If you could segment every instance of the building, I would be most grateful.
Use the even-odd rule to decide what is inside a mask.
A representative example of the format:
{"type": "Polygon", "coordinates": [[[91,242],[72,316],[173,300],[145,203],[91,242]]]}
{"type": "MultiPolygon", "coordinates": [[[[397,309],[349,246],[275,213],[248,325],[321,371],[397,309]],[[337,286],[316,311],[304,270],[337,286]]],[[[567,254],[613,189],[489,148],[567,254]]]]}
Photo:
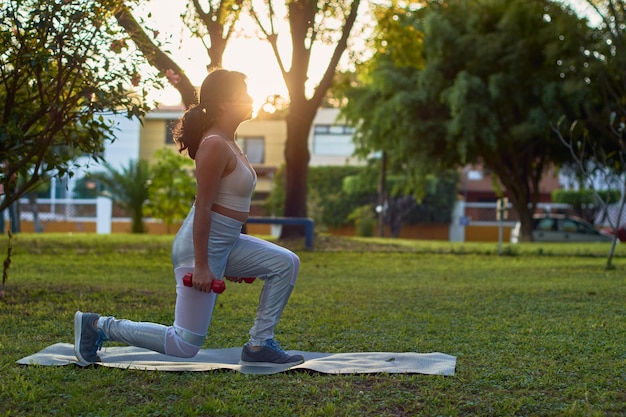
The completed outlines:
{"type": "MultiPolygon", "coordinates": [[[[115,168],[126,166],[130,160],[143,159],[153,163],[155,151],[165,148],[176,150],[171,131],[173,124],[182,116],[184,109],[183,105],[173,106],[162,106],[147,114],[142,120],[128,119],[124,115],[112,116],[117,130],[116,140],[106,146],[103,158],[115,168]]],[[[284,164],[284,151],[287,134],[287,126],[285,120],[264,120],[254,119],[242,123],[237,132],[237,139],[257,173],[258,181],[252,208],[252,215],[262,215],[262,203],[272,190],[274,173],[284,164]]],[[[463,235],[465,240],[493,240],[494,231],[486,233],[484,227],[495,222],[495,204],[497,197],[493,190],[493,179],[488,171],[479,166],[467,166],[460,171],[459,193],[467,204],[464,212],[459,215],[463,220],[463,235]],[[494,208],[486,209],[479,204],[492,204],[494,208]],[[480,237],[471,238],[475,234],[480,237]]],[[[354,157],[353,129],[340,121],[338,109],[319,108],[309,133],[310,166],[349,165],[362,164],[365,162],[354,157]]],[[[71,193],[76,182],[90,172],[102,170],[98,163],[84,160],[81,168],[68,183],[59,184],[57,197],[62,198],[71,193]]],[[[549,202],[552,190],[562,187],[557,175],[547,175],[540,184],[541,191],[540,202],[549,202]]],[[[412,232],[402,237],[439,238],[449,235],[447,230],[434,233],[412,232]]],[[[95,231],[95,227],[88,226],[84,218],[82,224],[76,225],[73,231],[95,231]]],[[[269,233],[269,227],[254,225],[252,229],[261,228],[257,233],[269,233]]],[[[158,223],[148,224],[149,232],[157,232],[158,223]]],[[[113,232],[124,232],[128,226],[113,227],[113,232]]],[[[50,224],[45,230],[57,231],[57,225],[50,224]]],[[[506,225],[506,237],[511,225],[506,225]]],[[[27,226],[22,231],[30,231],[27,226]]],[[[53,200],[50,205],[56,206],[53,200]]]]}
{"type": "MultiPolygon", "coordinates": [[[[266,120],[252,119],[241,124],[237,132],[237,141],[256,171],[258,178],[252,210],[254,215],[261,215],[261,203],[271,191],[274,173],[284,164],[284,150],[287,137],[287,127],[284,120],[266,120]]],[[[113,161],[135,158],[154,162],[154,152],[165,147],[176,150],[171,131],[172,125],[183,115],[184,107],[180,106],[162,106],[146,115],[141,129],[137,130],[132,126],[122,125],[135,137],[131,138],[126,137],[122,138],[134,149],[113,144],[107,148],[105,159],[113,161]]],[[[310,166],[357,164],[364,163],[352,156],[354,149],[352,141],[353,129],[338,121],[339,109],[321,108],[318,111],[309,134],[310,166]]]]}

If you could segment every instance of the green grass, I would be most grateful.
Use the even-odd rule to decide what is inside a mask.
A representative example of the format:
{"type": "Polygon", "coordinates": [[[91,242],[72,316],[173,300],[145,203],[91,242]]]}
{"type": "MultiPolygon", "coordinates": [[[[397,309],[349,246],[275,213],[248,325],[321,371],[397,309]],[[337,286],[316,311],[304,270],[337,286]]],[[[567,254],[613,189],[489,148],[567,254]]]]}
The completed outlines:
{"type": "MultiPolygon", "coordinates": [[[[0,288],[0,416],[418,416],[626,416],[626,271],[626,244],[618,245],[613,271],[604,270],[609,245],[535,244],[505,246],[505,256],[497,256],[497,244],[318,237],[315,252],[301,251],[301,242],[285,243],[296,249],[303,262],[298,282],[277,330],[277,337],[287,349],[333,352],[384,351],[444,352],[458,357],[455,377],[416,375],[327,375],[294,371],[270,376],[245,375],[227,371],[192,373],[147,372],[96,367],[23,367],[14,362],[57,342],[73,343],[73,313],[78,309],[138,320],[172,323],[175,298],[169,252],[172,236],[23,235],[13,237],[13,258],[7,283],[0,288]]],[[[205,348],[240,346],[246,340],[261,283],[250,285],[231,285],[219,301],[205,348]]],[[[0,253],[5,257],[7,238],[0,239],[0,253]]]]}

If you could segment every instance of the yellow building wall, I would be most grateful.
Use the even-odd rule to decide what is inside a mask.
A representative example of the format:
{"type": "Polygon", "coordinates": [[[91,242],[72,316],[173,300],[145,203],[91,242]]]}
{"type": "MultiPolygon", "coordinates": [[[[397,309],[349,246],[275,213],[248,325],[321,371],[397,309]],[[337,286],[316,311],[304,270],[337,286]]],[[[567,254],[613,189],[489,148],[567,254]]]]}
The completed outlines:
{"type": "MultiPolygon", "coordinates": [[[[250,120],[241,124],[236,133],[238,138],[252,137],[263,138],[265,151],[263,164],[253,164],[258,172],[270,169],[278,169],[284,162],[284,150],[287,134],[286,122],[282,120],[250,120]]],[[[154,155],[159,149],[168,148],[177,152],[176,144],[165,144],[167,124],[181,116],[178,112],[162,113],[153,114],[143,120],[143,126],[140,133],[139,157],[152,164],[156,162],[154,155]]],[[[273,185],[273,177],[260,173],[255,190],[256,193],[269,193],[273,185]]],[[[252,202],[257,205],[263,202],[256,200],[252,202]]]]}
{"type": "Polygon", "coordinates": [[[284,148],[287,136],[287,128],[285,120],[250,120],[241,124],[237,131],[237,137],[263,137],[265,141],[265,161],[263,165],[276,167],[281,165],[284,160],[284,148]]]}
{"type": "Polygon", "coordinates": [[[173,151],[177,151],[175,144],[166,144],[166,124],[171,120],[163,119],[155,119],[147,118],[143,121],[144,125],[140,132],[139,158],[145,160],[146,160],[152,164],[155,163],[155,152],[166,147],[172,149],[173,151]]]}
{"type": "MultiPolygon", "coordinates": [[[[260,137],[264,138],[265,151],[263,167],[271,167],[278,168],[283,164],[284,158],[284,149],[287,133],[286,124],[284,120],[252,120],[242,123],[236,133],[238,138],[249,137],[260,137]]],[[[151,118],[147,118],[143,120],[144,125],[140,133],[140,147],[139,154],[140,158],[154,163],[154,154],[156,151],[166,147],[176,151],[176,146],[173,144],[165,144],[166,125],[173,119],[151,118]]]]}

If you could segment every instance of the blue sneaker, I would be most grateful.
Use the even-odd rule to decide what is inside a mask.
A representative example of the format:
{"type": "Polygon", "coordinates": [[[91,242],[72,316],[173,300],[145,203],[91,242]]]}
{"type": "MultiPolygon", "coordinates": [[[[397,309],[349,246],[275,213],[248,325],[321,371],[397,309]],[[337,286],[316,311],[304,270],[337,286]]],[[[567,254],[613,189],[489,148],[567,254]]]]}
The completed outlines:
{"type": "Polygon", "coordinates": [[[280,344],[272,339],[268,339],[258,348],[252,348],[248,342],[243,346],[240,364],[246,366],[260,366],[264,367],[287,366],[294,366],[304,362],[304,357],[301,355],[288,355],[280,346],[280,344]]]}
{"type": "Polygon", "coordinates": [[[83,313],[79,311],[75,313],[74,322],[75,343],[74,348],[75,354],[81,364],[87,364],[100,361],[97,351],[101,349],[102,343],[107,339],[102,331],[96,328],[95,324],[100,316],[94,313],[83,313]]]}

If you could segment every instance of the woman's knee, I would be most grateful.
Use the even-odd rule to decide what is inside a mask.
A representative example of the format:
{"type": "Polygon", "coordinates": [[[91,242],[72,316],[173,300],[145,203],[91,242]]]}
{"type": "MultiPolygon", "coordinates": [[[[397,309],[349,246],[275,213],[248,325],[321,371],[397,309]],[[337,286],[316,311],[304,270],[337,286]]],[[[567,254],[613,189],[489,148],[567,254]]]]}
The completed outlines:
{"type": "Polygon", "coordinates": [[[200,347],[187,344],[183,345],[181,345],[181,349],[179,351],[180,354],[179,357],[184,358],[191,358],[195,357],[198,353],[200,349],[200,347]]]}
{"type": "Polygon", "coordinates": [[[294,285],[299,271],[300,263],[300,259],[295,253],[289,252],[286,258],[285,262],[287,271],[286,270],[286,275],[290,278],[292,286],[294,285]]]}
{"type": "Polygon", "coordinates": [[[196,356],[200,349],[200,347],[188,343],[181,339],[180,338],[177,342],[171,345],[167,346],[167,355],[183,358],[191,358],[196,356]]]}
{"type": "Polygon", "coordinates": [[[195,344],[193,344],[187,341],[172,327],[168,332],[166,339],[166,354],[172,356],[183,358],[191,358],[197,355],[201,347],[195,344]]]}
{"type": "Polygon", "coordinates": [[[300,264],[300,259],[295,253],[291,253],[291,256],[293,265],[294,273],[297,274],[299,270],[300,264]]]}

